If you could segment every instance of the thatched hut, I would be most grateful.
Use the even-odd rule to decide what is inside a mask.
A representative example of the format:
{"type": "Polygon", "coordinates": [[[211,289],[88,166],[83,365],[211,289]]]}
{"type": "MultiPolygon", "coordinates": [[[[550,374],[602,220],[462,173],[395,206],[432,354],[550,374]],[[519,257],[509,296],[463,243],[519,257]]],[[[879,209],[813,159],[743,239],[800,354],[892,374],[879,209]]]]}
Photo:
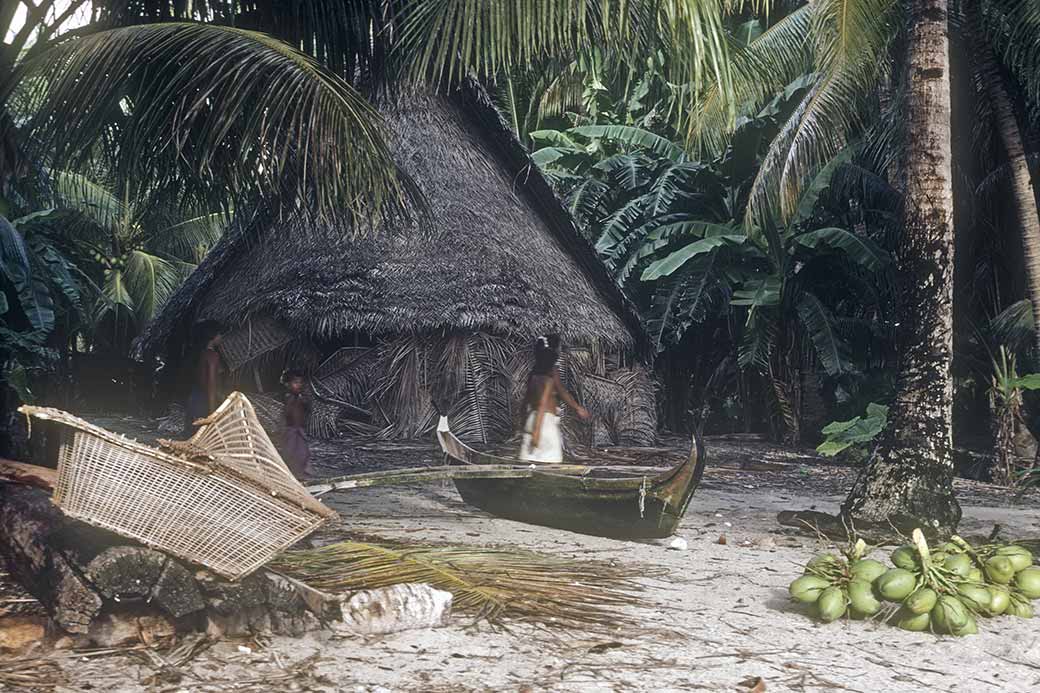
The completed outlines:
{"type": "Polygon", "coordinates": [[[528,367],[527,352],[535,335],[558,331],[570,353],[565,366],[569,378],[599,413],[599,431],[618,441],[637,443],[652,440],[656,423],[652,382],[639,363],[645,338],[636,313],[480,86],[470,83],[450,94],[408,93],[383,107],[397,163],[421,191],[429,207],[426,224],[405,223],[362,235],[345,228],[286,222],[229,234],[215,247],[137,343],[138,356],[162,354],[176,366],[193,323],[212,319],[230,327],[224,357],[263,388],[263,368],[239,368],[265,356],[275,370],[286,361],[309,362],[319,404],[314,427],[322,434],[339,431],[364,414],[382,434],[405,437],[423,434],[436,423],[430,396],[450,407],[464,436],[484,441],[507,434],[515,422],[517,391],[528,367]]]}

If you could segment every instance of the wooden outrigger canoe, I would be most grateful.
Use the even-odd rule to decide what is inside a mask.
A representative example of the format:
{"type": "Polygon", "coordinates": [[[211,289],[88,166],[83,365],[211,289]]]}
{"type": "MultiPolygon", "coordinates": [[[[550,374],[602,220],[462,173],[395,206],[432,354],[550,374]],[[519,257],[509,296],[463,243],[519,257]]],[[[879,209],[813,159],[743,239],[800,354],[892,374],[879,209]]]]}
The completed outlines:
{"type": "Polygon", "coordinates": [[[464,501],[499,517],[593,535],[617,538],[661,538],[671,536],[676,530],[701,479],[707,457],[700,441],[694,434],[689,459],[671,469],[658,473],[648,473],[644,470],[551,464],[537,464],[485,454],[468,447],[451,432],[446,417],[441,417],[437,433],[443,452],[457,464],[478,468],[526,466],[532,473],[521,477],[475,478],[455,477],[453,481],[464,501]]]}

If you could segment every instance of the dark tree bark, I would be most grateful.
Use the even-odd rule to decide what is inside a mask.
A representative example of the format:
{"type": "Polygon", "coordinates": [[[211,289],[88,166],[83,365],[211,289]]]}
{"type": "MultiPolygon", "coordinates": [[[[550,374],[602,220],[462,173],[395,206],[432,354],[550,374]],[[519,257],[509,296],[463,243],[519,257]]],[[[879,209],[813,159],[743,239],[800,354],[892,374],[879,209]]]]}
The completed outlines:
{"type": "Polygon", "coordinates": [[[10,485],[0,485],[0,554],[5,557],[8,571],[22,586],[41,602],[56,623],[69,633],[87,633],[91,623],[100,613],[103,601],[83,577],[74,560],[64,549],[64,543],[55,539],[67,526],[65,516],[50,502],[48,493],[34,489],[10,485]]]}
{"type": "Polygon", "coordinates": [[[947,0],[911,0],[908,68],[905,158],[901,165],[904,178],[904,231],[897,254],[900,280],[900,360],[895,401],[890,409],[888,430],[842,506],[845,518],[857,524],[893,524],[901,528],[921,527],[942,534],[954,530],[962,514],[953,492],[952,424],[953,224],[951,105],[947,0]]]}
{"type": "Polygon", "coordinates": [[[205,629],[216,636],[269,632],[297,635],[319,626],[318,616],[311,610],[306,589],[262,570],[232,583],[201,569],[190,568],[160,552],[66,517],[51,501],[47,490],[0,482],[0,553],[10,574],[45,607],[52,619],[65,632],[84,636],[103,647],[120,643],[140,625],[185,631],[205,629]]]}

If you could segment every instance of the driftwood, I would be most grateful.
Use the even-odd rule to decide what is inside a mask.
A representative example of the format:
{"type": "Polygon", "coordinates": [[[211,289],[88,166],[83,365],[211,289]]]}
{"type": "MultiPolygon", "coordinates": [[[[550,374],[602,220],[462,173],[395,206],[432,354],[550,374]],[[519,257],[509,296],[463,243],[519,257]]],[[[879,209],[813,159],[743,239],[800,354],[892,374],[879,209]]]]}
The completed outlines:
{"type": "Polygon", "coordinates": [[[23,484],[45,489],[53,489],[57,480],[57,473],[55,469],[22,463],[0,458],[0,480],[23,484]]]}
{"type": "Polygon", "coordinates": [[[0,550],[11,576],[42,604],[57,627],[65,633],[74,634],[102,647],[123,644],[128,637],[147,639],[149,630],[157,637],[176,631],[206,630],[212,635],[245,635],[261,632],[297,635],[320,626],[319,615],[314,614],[298,588],[285,580],[262,570],[233,583],[205,570],[186,565],[162,553],[66,517],[52,502],[47,491],[14,484],[0,484],[0,550]]]}

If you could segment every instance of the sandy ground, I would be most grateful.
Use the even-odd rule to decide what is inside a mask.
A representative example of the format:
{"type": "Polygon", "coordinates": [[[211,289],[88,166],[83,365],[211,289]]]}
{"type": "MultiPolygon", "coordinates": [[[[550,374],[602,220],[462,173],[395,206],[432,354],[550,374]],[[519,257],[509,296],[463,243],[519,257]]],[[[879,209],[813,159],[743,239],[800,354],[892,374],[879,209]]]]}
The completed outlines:
{"type": "MultiPolygon", "coordinates": [[[[816,625],[788,601],[786,586],[810,557],[827,545],[777,525],[776,512],[787,509],[836,511],[854,471],[820,464],[813,456],[740,440],[709,441],[713,461],[679,531],[689,548],[678,552],[661,544],[629,542],[590,537],[493,518],[462,503],[452,485],[360,490],[327,497],[352,531],[417,542],[511,545],[571,557],[619,561],[665,568],[666,576],[643,579],[645,605],[632,610],[640,625],[606,633],[551,633],[524,626],[502,632],[458,618],[450,627],[367,638],[314,634],[298,639],[280,637],[252,643],[219,643],[181,667],[184,678],[157,680],[155,665],[140,657],[54,658],[74,684],[57,690],[94,691],[445,691],[749,691],[760,676],[767,691],[1023,691],[1040,689],[1040,620],[997,618],[980,623],[980,635],[964,638],[937,637],[861,622],[816,625]],[[765,472],[739,469],[745,462],[765,460],[778,466],[765,472]]],[[[1040,539],[1040,510],[1034,496],[1014,505],[1003,491],[975,482],[957,482],[965,513],[961,534],[986,534],[999,522],[1006,537],[1040,539]]],[[[423,446],[389,448],[402,467],[434,462],[437,455],[423,446]]],[[[327,472],[344,465],[342,455],[323,450],[318,467],[327,472]]],[[[368,466],[359,462],[346,471],[368,466]]]]}

